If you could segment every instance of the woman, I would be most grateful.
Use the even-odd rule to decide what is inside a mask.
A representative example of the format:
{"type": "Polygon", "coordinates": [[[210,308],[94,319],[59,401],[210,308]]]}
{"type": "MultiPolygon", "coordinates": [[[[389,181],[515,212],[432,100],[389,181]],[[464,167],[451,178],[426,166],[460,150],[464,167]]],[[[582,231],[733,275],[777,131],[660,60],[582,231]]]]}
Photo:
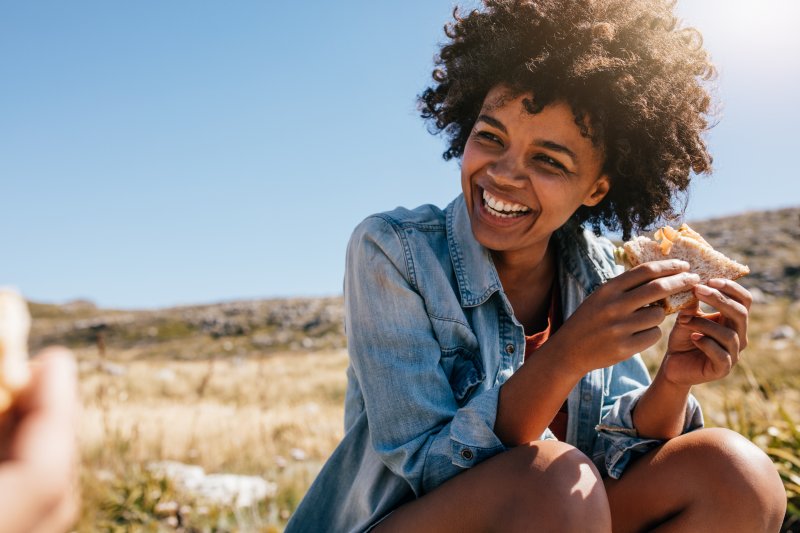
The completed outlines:
{"type": "Polygon", "coordinates": [[[746,343],[750,294],[737,283],[716,279],[703,286],[681,261],[657,261],[623,272],[614,264],[611,243],[580,227],[622,229],[624,236],[672,215],[672,198],[688,187],[691,173],[709,172],[711,158],[702,139],[711,102],[702,84],[714,71],[695,31],[677,28],[670,3],[660,0],[484,1],[484,8],[450,23],[431,86],[419,97],[422,113],[450,142],[445,158],[460,158],[463,194],[443,210],[430,206],[373,215],[356,228],[348,248],[345,296],[350,357],[344,437],[290,521],[287,531],[643,531],[778,531],[785,508],[785,492],[769,458],[743,437],[723,429],[703,429],[700,408],[689,393],[691,386],[727,376],[746,343]],[[708,315],[695,308],[681,312],[671,332],[662,364],[652,383],[638,353],[656,343],[665,312],[650,303],[689,288],[717,311],[708,315]]]}

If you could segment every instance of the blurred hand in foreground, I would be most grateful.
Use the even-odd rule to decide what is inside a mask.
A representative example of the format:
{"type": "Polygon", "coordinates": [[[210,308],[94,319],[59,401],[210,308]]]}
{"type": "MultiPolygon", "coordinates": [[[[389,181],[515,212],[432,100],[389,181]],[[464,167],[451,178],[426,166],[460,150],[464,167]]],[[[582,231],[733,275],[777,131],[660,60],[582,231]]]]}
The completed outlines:
{"type": "Polygon", "coordinates": [[[31,379],[27,387],[19,394],[11,411],[5,414],[0,435],[0,532],[60,533],[72,528],[76,519],[79,506],[78,502],[76,425],[78,411],[76,365],[73,357],[66,349],[49,347],[31,362],[31,379]]]}

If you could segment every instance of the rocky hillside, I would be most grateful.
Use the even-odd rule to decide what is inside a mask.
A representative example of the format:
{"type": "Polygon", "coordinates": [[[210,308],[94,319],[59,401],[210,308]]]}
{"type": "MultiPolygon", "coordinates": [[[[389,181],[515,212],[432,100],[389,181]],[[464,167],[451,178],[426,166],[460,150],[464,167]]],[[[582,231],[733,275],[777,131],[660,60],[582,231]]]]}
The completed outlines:
{"type": "Polygon", "coordinates": [[[789,208],[781,210],[750,212],[738,216],[721,218],[698,222],[690,225],[702,234],[712,245],[750,267],[752,273],[742,280],[742,284],[752,290],[760,291],[768,298],[774,296],[800,300],[800,208],[789,208]]]}
{"type": "Polygon", "coordinates": [[[89,302],[76,302],[62,306],[30,303],[33,320],[31,343],[34,350],[49,344],[63,344],[81,352],[87,350],[113,353],[124,358],[152,357],[191,358],[214,357],[219,354],[243,356],[290,350],[313,350],[339,348],[345,345],[343,326],[343,304],[340,298],[281,299],[231,302],[212,305],[179,307],[145,311],[123,311],[98,309],[89,302]]]}
{"type": "MultiPolygon", "coordinates": [[[[99,309],[89,302],[75,302],[62,306],[32,303],[31,308],[34,319],[32,342],[34,349],[52,343],[66,344],[82,354],[110,353],[121,358],[160,357],[193,359],[209,357],[262,355],[277,351],[326,349],[344,346],[342,298],[286,299],[232,302],[213,305],[169,308],[149,311],[123,311],[99,309]]],[[[800,301],[800,208],[745,213],[741,215],[690,223],[718,249],[750,266],[751,274],[741,282],[755,293],[757,302],[781,297],[800,301]]]]}

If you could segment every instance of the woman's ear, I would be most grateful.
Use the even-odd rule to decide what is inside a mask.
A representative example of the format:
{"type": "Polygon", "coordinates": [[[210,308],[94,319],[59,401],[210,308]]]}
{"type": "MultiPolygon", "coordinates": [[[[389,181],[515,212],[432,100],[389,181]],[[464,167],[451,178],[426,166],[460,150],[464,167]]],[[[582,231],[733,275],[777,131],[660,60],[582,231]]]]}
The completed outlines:
{"type": "Polygon", "coordinates": [[[595,181],[584,200],[583,205],[590,207],[595,206],[600,203],[610,190],[610,180],[607,175],[603,174],[595,181]]]}

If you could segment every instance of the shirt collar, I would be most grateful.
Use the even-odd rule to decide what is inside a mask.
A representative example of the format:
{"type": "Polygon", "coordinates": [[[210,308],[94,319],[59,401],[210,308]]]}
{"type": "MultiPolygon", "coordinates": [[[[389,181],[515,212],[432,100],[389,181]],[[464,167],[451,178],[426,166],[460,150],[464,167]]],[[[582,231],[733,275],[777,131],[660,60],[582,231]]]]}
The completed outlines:
{"type": "Polygon", "coordinates": [[[489,250],[484,247],[474,238],[463,194],[460,194],[446,209],[446,229],[450,254],[459,288],[462,307],[472,307],[482,304],[495,292],[502,288],[496,269],[492,261],[489,250]]]}
{"type": "MultiPolygon", "coordinates": [[[[462,307],[478,306],[483,303],[495,292],[503,289],[489,251],[474,238],[463,194],[457,197],[446,209],[446,229],[451,258],[458,284],[462,307]]],[[[580,284],[585,292],[590,293],[615,273],[604,266],[603,253],[596,244],[596,239],[592,233],[570,220],[554,234],[558,252],[558,268],[560,272],[570,275],[580,284]]]]}

